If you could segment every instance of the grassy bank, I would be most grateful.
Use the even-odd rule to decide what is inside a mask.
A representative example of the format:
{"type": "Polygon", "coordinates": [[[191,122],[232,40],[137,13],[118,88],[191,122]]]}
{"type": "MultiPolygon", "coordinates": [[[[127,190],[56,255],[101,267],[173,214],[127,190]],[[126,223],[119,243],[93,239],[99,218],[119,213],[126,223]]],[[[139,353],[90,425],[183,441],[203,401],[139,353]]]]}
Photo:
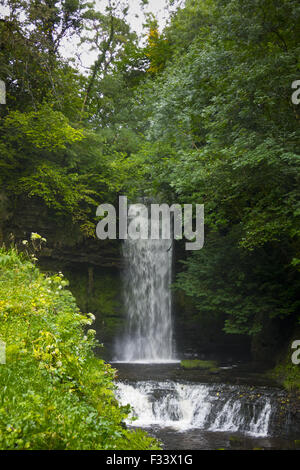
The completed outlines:
{"type": "Polygon", "coordinates": [[[0,364],[0,449],[146,449],[159,448],[157,442],[141,431],[127,430],[123,423],[129,412],[128,407],[120,407],[114,397],[114,387],[115,370],[109,365],[94,357],[92,349],[95,345],[94,330],[89,329],[94,319],[92,314],[83,315],[78,309],[74,297],[66,288],[68,284],[62,274],[47,276],[41,273],[32,260],[12,250],[0,249],[0,339],[6,343],[6,364],[0,364]]]}

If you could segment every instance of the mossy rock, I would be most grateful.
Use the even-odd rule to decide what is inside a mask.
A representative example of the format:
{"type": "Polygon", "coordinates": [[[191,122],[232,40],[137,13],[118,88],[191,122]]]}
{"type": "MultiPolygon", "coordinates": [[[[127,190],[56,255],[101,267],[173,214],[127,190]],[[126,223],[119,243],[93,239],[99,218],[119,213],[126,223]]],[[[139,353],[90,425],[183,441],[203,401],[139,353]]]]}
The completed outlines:
{"type": "Polygon", "coordinates": [[[192,369],[199,369],[208,370],[215,373],[219,371],[216,361],[208,360],[210,361],[198,360],[182,360],[181,362],[181,366],[182,368],[191,370],[192,369]]]}
{"type": "Polygon", "coordinates": [[[295,365],[287,361],[277,365],[275,368],[270,371],[266,372],[266,376],[272,379],[277,381],[279,384],[283,385],[286,390],[291,391],[300,391],[300,369],[298,365],[295,365]]]}
{"type": "Polygon", "coordinates": [[[300,449],[300,438],[299,440],[295,440],[294,442],[296,449],[300,449]]]}
{"type": "Polygon", "coordinates": [[[241,437],[237,436],[230,436],[229,438],[230,446],[233,447],[242,447],[243,445],[243,439],[241,437]]]}

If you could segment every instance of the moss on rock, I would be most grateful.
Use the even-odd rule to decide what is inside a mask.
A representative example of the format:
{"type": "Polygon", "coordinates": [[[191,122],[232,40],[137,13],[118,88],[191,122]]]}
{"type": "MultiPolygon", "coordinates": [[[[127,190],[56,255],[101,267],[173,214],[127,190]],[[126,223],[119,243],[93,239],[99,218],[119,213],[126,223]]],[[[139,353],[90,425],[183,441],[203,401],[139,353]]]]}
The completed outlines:
{"type": "Polygon", "coordinates": [[[181,363],[181,367],[185,369],[201,369],[208,370],[211,372],[215,372],[219,370],[217,366],[217,362],[216,361],[208,360],[200,360],[196,359],[194,360],[182,360],[181,363]]]}

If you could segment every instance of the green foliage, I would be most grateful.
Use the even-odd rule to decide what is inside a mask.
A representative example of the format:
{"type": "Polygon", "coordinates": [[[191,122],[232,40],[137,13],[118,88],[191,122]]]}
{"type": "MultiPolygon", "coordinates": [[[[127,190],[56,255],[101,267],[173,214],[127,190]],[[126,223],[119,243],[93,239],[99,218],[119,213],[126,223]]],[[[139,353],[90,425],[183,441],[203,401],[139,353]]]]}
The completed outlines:
{"type": "Polygon", "coordinates": [[[83,315],[77,308],[74,297],[66,288],[68,284],[61,273],[50,276],[43,275],[33,263],[12,249],[8,251],[0,249],[0,339],[6,343],[6,364],[0,365],[0,449],[155,449],[159,448],[157,442],[141,431],[129,431],[123,424],[130,411],[128,407],[120,407],[114,396],[114,379],[117,372],[103,361],[94,357],[92,351],[96,344],[94,337],[95,331],[89,328],[95,318],[91,314],[83,315]]]}
{"type": "Polygon", "coordinates": [[[175,286],[185,291],[187,295],[192,297],[201,317],[211,317],[224,319],[224,328],[227,333],[256,335],[262,328],[265,315],[271,319],[278,318],[283,319],[298,312],[299,302],[297,295],[300,285],[297,273],[284,265],[285,254],[278,247],[277,252],[273,252],[271,247],[260,248],[250,252],[237,246],[238,233],[225,236],[210,235],[203,250],[194,253],[184,264],[186,268],[179,275],[175,286]]]}
{"type": "Polygon", "coordinates": [[[65,149],[67,145],[83,139],[84,137],[82,130],[76,130],[69,125],[68,120],[61,112],[55,111],[48,105],[43,105],[38,111],[34,111],[27,113],[22,113],[18,111],[11,112],[5,119],[4,128],[14,134],[14,139],[26,138],[29,144],[38,149],[45,149],[51,151],[58,149],[65,149]]]}
{"type": "Polygon", "coordinates": [[[299,45],[293,32],[300,30],[299,8],[293,0],[278,1],[220,0],[200,2],[191,0],[175,14],[165,33],[170,43],[172,58],[158,77],[145,83],[136,95],[136,105],[144,115],[145,142],[141,145],[138,155],[145,163],[146,187],[150,193],[152,189],[162,198],[178,202],[205,204],[206,241],[202,252],[188,255],[185,265],[185,270],[178,278],[177,286],[193,298],[199,312],[199,318],[209,315],[224,319],[225,330],[229,333],[243,333],[254,335],[261,329],[263,317],[274,318],[292,317],[298,322],[299,256],[300,244],[299,191],[299,111],[291,102],[291,85],[299,73],[299,45]]]}
{"type": "Polygon", "coordinates": [[[271,378],[275,379],[281,384],[288,390],[300,390],[300,378],[299,365],[295,365],[290,362],[284,364],[280,364],[274,368],[274,370],[269,374],[271,378]]]}
{"type": "MultiPolygon", "coordinates": [[[[299,364],[295,364],[292,362],[293,348],[292,350],[293,339],[291,340],[285,350],[280,356],[276,366],[272,369],[266,372],[267,377],[277,381],[281,386],[290,391],[300,392],[300,371],[299,364]]],[[[296,328],[293,334],[293,338],[298,338],[299,329],[296,328]]]]}
{"type": "MultiPolygon", "coordinates": [[[[104,14],[96,11],[94,2],[77,1],[29,2],[5,0],[1,2],[6,8],[0,23],[0,78],[5,81],[7,92],[7,105],[0,108],[0,155],[1,185],[12,206],[17,206],[20,201],[32,197],[55,212],[58,218],[71,220],[86,238],[95,236],[95,209],[101,202],[114,202],[118,192],[133,193],[130,182],[136,178],[136,167],[133,161],[128,160],[128,155],[137,148],[139,137],[125,122],[130,120],[129,100],[136,82],[134,76],[135,64],[128,64],[128,53],[140,55],[136,37],[124,20],[125,12],[116,5],[111,5],[104,14]],[[65,41],[71,38],[73,43],[98,52],[98,57],[86,74],[79,70],[76,60],[63,58],[61,53],[65,41]]],[[[142,75],[144,71],[138,70],[138,75],[142,75]]]]}

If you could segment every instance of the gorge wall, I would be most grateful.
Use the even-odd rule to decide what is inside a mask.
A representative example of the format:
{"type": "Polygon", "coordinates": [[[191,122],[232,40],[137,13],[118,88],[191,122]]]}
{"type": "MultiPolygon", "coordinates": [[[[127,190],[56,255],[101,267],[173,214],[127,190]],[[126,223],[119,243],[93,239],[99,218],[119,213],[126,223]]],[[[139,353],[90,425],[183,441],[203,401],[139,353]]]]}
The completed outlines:
{"type": "MultiPolygon", "coordinates": [[[[92,238],[86,239],[72,221],[64,216],[59,217],[37,199],[33,198],[20,200],[14,207],[2,193],[0,200],[0,243],[16,244],[19,249],[23,249],[22,240],[30,238],[31,232],[36,232],[46,238],[47,242],[38,254],[40,268],[46,271],[62,271],[70,283],[70,288],[77,300],[80,309],[85,312],[92,312],[96,317],[95,327],[98,340],[106,346],[100,353],[107,359],[111,358],[115,339],[124,329],[125,314],[122,296],[122,271],[124,266],[120,241],[101,241],[92,238]]],[[[265,324],[262,332],[252,338],[241,335],[228,335],[223,332],[224,318],[204,317],[196,311],[192,299],[179,290],[173,292],[172,306],[176,347],[180,355],[185,357],[224,358],[224,360],[247,360],[252,359],[263,363],[268,357],[272,366],[280,356],[282,348],[286,348],[294,327],[287,321],[282,330],[282,322],[269,320],[265,324]]],[[[174,258],[173,281],[178,270],[182,269],[179,261],[184,255],[181,245],[178,241],[174,246],[174,258]]]]}

